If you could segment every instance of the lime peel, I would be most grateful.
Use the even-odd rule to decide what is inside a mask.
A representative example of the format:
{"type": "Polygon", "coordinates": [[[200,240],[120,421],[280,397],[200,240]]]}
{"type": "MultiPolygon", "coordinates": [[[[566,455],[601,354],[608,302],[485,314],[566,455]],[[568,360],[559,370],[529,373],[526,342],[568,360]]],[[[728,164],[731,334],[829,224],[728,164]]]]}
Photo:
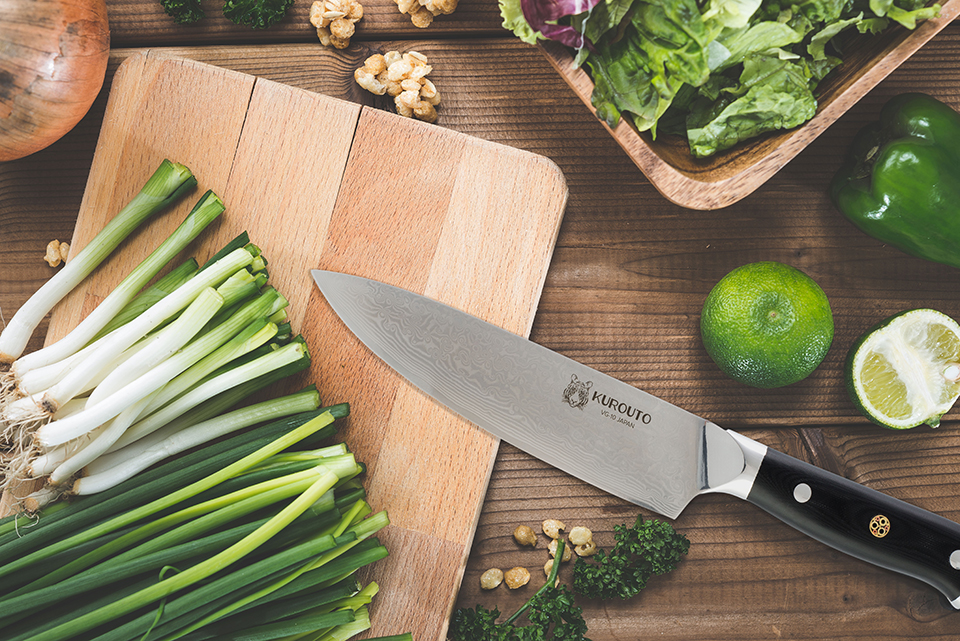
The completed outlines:
{"type": "Polygon", "coordinates": [[[795,383],[807,377],[820,365],[831,345],[834,331],[833,316],[826,294],[808,275],[788,265],[771,260],[745,264],[731,271],[716,284],[705,300],[701,315],[701,335],[704,347],[711,358],[726,375],[742,383],[759,388],[776,388],[795,383]]]}

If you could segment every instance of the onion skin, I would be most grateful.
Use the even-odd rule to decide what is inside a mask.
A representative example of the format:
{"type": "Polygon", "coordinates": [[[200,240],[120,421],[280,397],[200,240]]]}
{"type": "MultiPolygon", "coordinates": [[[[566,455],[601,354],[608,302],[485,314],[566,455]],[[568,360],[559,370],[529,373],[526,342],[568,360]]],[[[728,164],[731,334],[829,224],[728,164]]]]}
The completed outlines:
{"type": "Polygon", "coordinates": [[[105,0],[0,0],[0,162],[21,158],[45,148],[70,131],[88,111],[103,86],[110,49],[110,34],[105,0]]]}

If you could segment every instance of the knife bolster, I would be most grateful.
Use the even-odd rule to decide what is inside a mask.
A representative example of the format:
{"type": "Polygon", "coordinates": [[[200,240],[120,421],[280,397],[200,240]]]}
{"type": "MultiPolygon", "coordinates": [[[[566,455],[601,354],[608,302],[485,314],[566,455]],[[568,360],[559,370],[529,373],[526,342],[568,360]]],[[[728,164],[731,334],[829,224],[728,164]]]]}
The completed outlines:
{"type": "Polygon", "coordinates": [[[742,471],[735,477],[724,483],[704,488],[703,493],[725,493],[746,500],[753,486],[761,463],[768,449],[765,445],[736,432],[728,430],[722,430],[733,439],[742,452],[743,462],[742,471]]]}

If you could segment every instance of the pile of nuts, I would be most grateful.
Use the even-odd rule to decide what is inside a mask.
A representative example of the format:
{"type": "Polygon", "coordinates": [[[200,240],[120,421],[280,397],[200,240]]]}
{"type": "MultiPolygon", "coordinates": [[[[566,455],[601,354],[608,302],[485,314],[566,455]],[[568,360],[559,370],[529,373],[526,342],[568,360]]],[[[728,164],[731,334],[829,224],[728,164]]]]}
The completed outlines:
{"type": "Polygon", "coordinates": [[[426,28],[431,24],[435,16],[442,14],[448,15],[454,12],[457,7],[458,0],[395,0],[398,6],[400,13],[410,15],[412,24],[419,28],[426,28]]]}
{"type": "Polygon", "coordinates": [[[440,95],[435,86],[426,76],[433,70],[427,63],[427,57],[419,52],[411,51],[401,54],[397,51],[391,51],[385,54],[376,54],[366,59],[363,66],[355,71],[354,76],[357,83],[363,88],[377,95],[387,94],[393,97],[398,114],[432,123],[437,120],[436,106],[440,104],[440,95]]]}
{"type": "MultiPolygon", "coordinates": [[[[482,574],[480,579],[481,589],[492,590],[504,582],[510,589],[516,589],[528,583],[530,579],[530,572],[524,567],[515,567],[505,572],[497,568],[491,568],[482,574]]],[[[593,533],[588,527],[576,526],[569,531],[560,563],[571,560],[574,553],[582,557],[591,556],[597,552],[597,547],[593,540],[593,533]]],[[[563,522],[553,519],[547,519],[541,525],[542,532],[550,539],[548,546],[549,558],[543,568],[545,575],[549,577],[556,558],[556,553],[561,533],[567,528],[563,522]]],[[[533,529],[526,525],[520,525],[514,531],[513,535],[516,542],[522,546],[537,547],[537,536],[533,529]]],[[[559,575],[555,583],[559,586],[559,575]]]]}
{"type": "Polygon", "coordinates": [[[351,37],[355,31],[355,25],[363,16],[363,6],[356,0],[317,0],[311,5],[310,14],[310,22],[317,30],[317,34],[320,41],[324,46],[332,46],[338,49],[344,49],[349,46],[351,37]]]}

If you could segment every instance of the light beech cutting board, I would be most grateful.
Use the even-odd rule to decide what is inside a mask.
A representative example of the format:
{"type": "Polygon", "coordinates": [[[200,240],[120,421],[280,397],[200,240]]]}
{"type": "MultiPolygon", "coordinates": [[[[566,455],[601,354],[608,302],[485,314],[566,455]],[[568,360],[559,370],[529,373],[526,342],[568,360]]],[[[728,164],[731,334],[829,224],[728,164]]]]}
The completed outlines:
{"type": "Polygon", "coordinates": [[[203,260],[244,229],[269,259],[270,282],[288,297],[291,323],[305,337],[314,361],[309,372],[283,384],[280,394],[315,382],[325,403],[350,402],[351,414],[339,435],[369,468],[365,482],[373,509],[387,509],[393,524],[380,537],[391,553],[366,573],[382,587],[371,613],[375,624],[367,637],[412,632],[417,641],[443,640],[469,551],[498,444],[492,437],[439,407],[379,362],[342,326],[314,286],[308,270],[318,267],[371,277],[426,294],[522,335],[529,333],[567,199],[567,188],[558,167],[545,158],[387,113],[228,70],[148,51],[127,59],[115,75],[72,244],[73,252],[87,243],[165,157],[188,165],[199,179],[198,191],[123,245],[117,254],[54,311],[47,342],[65,334],[176,226],[206,189],[213,189],[227,204],[227,211],[187,254],[203,260]]]}

